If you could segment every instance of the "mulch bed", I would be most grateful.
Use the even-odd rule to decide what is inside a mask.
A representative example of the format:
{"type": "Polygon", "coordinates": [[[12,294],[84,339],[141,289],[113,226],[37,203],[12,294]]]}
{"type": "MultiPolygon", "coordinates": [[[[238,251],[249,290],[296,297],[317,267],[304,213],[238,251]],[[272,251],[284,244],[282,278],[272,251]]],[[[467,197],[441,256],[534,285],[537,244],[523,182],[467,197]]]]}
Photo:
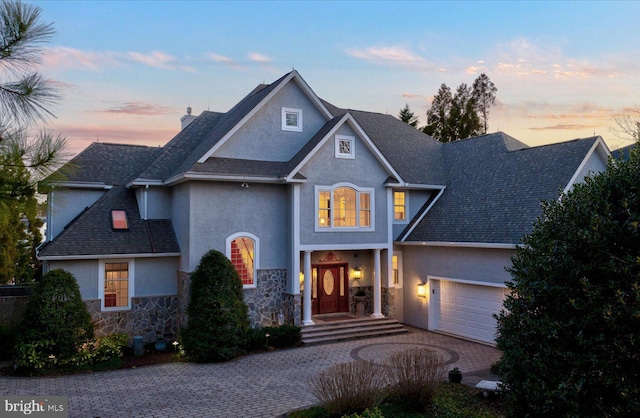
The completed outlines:
{"type": "Polygon", "coordinates": [[[150,350],[145,350],[143,356],[137,357],[129,353],[126,353],[123,359],[124,364],[123,364],[122,368],[134,368],[152,365],[171,363],[181,361],[177,359],[176,353],[168,350],[163,352],[158,352],[150,350]]]}

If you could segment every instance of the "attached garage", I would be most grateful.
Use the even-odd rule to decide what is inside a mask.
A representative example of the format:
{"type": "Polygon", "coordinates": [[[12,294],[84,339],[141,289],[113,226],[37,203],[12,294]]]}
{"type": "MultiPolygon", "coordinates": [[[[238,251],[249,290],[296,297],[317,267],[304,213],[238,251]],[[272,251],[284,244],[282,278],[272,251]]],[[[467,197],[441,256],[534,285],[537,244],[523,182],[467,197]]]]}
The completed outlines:
{"type": "Polygon", "coordinates": [[[484,282],[480,284],[439,278],[429,278],[429,329],[471,339],[494,344],[496,331],[496,321],[493,315],[499,312],[509,290],[503,285],[498,283],[490,283],[484,282]]]}

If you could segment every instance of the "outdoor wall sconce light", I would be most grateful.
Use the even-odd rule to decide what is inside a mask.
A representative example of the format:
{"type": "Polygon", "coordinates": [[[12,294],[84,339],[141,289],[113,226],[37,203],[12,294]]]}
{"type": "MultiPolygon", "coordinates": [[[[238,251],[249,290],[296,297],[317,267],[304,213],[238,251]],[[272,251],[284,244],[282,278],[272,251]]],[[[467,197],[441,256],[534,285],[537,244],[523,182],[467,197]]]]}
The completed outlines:
{"type": "Polygon", "coordinates": [[[358,269],[357,267],[353,269],[352,274],[352,278],[356,280],[358,280],[362,278],[362,272],[359,267],[358,269]]]}
{"type": "Polygon", "coordinates": [[[418,286],[418,296],[421,297],[426,298],[427,294],[427,284],[425,283],[419,283],[418,286]]]}

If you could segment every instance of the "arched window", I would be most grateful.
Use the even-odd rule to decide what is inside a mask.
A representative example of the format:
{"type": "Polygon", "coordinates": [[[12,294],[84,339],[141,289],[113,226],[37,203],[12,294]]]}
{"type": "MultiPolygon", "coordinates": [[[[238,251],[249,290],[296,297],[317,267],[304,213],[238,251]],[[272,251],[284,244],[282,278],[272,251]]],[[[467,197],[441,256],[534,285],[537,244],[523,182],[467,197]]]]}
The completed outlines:
{"type": "Polygon", "coordinates": [[[350,185],[341,184],[331,187],[322,187],[316,186],[317,212],[317,216],[316,231],[329,230],[344,230],[365,229],[369,230],[373,229],[372,202],[373,189],[367,188],[360,188],[350,185]]]}
{"type": "Polygon", "coordinates": [[[238,233],[227,238],[227,256],[237,271],[245,288],[255,287],[256,283],[256,277],[258,254],[258,239],[254,235],[246,233],[238,233]]]}

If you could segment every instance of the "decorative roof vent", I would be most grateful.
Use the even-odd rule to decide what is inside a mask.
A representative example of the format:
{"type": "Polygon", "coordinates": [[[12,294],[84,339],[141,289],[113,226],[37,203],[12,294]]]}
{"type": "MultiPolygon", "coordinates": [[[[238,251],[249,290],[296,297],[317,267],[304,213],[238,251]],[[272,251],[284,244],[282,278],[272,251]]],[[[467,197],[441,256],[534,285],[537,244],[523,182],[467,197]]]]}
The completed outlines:
{"type": "Polygon", "coordinates": [[[185,129],[192,121],[196,119],[196,116],[191,115],[192,111],[192,109],[189,105],[187,108],[187,114],[182,117],[181,120],[181,129],[185,129]]]}

